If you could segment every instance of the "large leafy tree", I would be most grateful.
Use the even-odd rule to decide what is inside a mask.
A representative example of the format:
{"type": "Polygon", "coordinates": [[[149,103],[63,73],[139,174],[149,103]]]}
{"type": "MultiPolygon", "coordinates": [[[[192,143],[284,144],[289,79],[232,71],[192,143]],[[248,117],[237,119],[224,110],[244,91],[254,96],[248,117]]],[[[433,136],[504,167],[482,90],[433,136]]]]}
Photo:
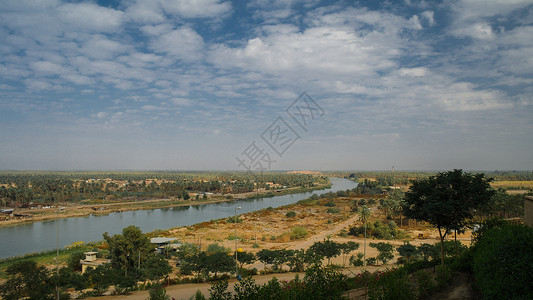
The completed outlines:
{"type": "Polygon", "coordinates": [[[108,243],[113,266],[124,271],[127,275],[128,270],[134,270],[134,267],[144,263],[147,259],[151,257],[154,251],[154,247],[150,243],[150,241],[147,236],[143,234],[141,230],[137,227],[132,225],[124,228],[121,234],[117,234],[110,237],[106,231],[103,236],[107,243],[108,243]]]}
{"type": "Polygon", "coordinates": [[[456,170],[438,173],[436,176],[431,176],[427,178],[413,181],[409,190],[405,195],[405,202],[403,206],[403,212],[407,217],[428,222],[437,227],[441,243],[441,262],[444,263],[444,239],[450,230],[461,230],[465,228],[475,209],[488,202],[494,193],[489,184],[493,178],[487,178],[482,174],[472,174],[464,172],[459,169],[454,169],[456,170]]]}
{"type": "Polygon", "coordinates": [[[14,263],[6,269],[6,273],[10,276],[6,282],[0,286],[0,294],[3,299],[20,299],[24,298],[31,299],[53,299],[54,291],[55,291],[54,286],[50,279],[48,270],[44,266],[40,266],[34,261],[29,260],[25,261],[18,261],[14,263]]]}

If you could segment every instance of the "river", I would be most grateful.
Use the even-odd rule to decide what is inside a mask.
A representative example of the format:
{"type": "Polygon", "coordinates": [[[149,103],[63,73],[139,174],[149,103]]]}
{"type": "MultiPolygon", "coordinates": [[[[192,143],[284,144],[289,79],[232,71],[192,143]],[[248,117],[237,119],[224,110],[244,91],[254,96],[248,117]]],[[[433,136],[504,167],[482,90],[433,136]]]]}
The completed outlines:
{"type": "Polygon", "coordinates": [[[317,191],[246,200],[238,200],[227,202],[212,203],[169,208],[120,212],[104,215],[61,219],[48,221],[30,223],[4,227],[0,227],[0,258],[18,256],[33,252],[55,249],[57,244],[57,232],[59,227],[59,246],[63,247],[78,241],[95,241],[103,239],[102,234],[106,232],[113,234],[120,233],[124,227],[131,225],[139,226],[143,232],[149,232],[158,229],[165,229],[180,226],[186,226],[211,220],[229,217],[235,213],[235,208],[240,207],[238,214],[247,213],[269,207],[277,207],[293,203],[309,197],[314,193],[319,195],[327,192],[351,189],[357,186],[355,182],[341,178],[330,178],[332,184],[331,188],[317,191]]]}

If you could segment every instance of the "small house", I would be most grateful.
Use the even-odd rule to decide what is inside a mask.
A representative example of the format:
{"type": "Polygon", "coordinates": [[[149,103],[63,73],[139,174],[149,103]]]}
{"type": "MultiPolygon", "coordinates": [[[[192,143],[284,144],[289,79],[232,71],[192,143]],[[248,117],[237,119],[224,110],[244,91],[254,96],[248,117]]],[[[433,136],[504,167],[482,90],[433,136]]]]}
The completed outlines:
{"type": "Polygon", "coordinates": [[[112,261],[108,259],[105,259],[97,258],[97,252],[85,252],[86,257],[84,260],[80,260],[80,264],[82,265],[82,274],[86,272],[86,271],[89,267],[94,268],[96,268],[101,265],[106,263],[110,263],[112,261]]]}

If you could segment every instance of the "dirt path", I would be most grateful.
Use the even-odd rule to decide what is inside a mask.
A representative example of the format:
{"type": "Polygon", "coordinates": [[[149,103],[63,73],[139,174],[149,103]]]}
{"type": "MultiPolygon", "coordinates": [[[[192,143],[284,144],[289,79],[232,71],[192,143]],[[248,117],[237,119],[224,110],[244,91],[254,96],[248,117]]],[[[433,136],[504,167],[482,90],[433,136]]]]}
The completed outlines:
{"type": "Polygon", "coordinates": [[[341,222],[337,224],[333,227],[318,234],[314,235],[310,238],[302,242],[296,242],[296,244],[289,248],[293,250],[306,249],[310,247],[315,242],[324,240],[329,235],[333,236],[341,230],[349,226],[358,221],[358,215],[356,214],[346,220],[341,222]]]}
{"type": "MultiPolygon", "coordinates": [[[[177,300],[185,299],[186,300],[190,299],[195,294],[197,290],[200,290],[204,296],[208,297],[209,293],[210,283],[203,283],[199,284],[191,284],[171,285],[166,288],[167,294],[177,300]]],[[[265,284],[275,277],[280,281],[290,281],[297,275],[302,279],[306,273],[277,273],[279,274],[259,275],[253,276],[253,277],[257,284],[261,285],[265,284]]],[[[121,299],[136,300],[144,300],[148,298],[148,291],[138,291],[129,295],[111,296],[98,297],[98,299],[115,300],[121,299]]],[[[349,276],[355,274],[361,273],[361,268],[356,268],[352,267],[344,270],[341,272],[349,276]]],[[[385,268],[388,266],[380,266],[378,267],[370,266],[365,268],[371,272],[385,268]]],[[[228,291],[234,291],[234,286],[237,280],[233,279],[229,281],[228,291]]]]}

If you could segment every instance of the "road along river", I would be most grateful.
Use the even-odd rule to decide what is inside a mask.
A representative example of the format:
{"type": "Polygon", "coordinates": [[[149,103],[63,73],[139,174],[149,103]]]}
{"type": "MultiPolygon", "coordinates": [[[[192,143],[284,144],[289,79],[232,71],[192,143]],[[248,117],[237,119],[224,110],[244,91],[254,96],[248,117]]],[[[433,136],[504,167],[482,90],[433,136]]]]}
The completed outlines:
{"type": "Polygon", "coordinates": [[[149,232],[158,229],[163,229],[180,226],[186,226],[211,220],[229,217],[235,213],[235,208],[240,207],[238,214],[247,213],[269,207],[277,207],[287,205],[309,197],[314,193],[319,195],[324,193],[355,188],[358,183],[342,178],[330,178],[332,184],[331,188],[317,191],[262,198],[176,207],[146,210],[139,210],[113,213],[105,215],[62,219],[9,226],[0,228],[0,258],[19,256],[33,252],[55,249],[57,244],[57,239],[59,235],[59,246],[63,247],[78,241],[95,241],[103,239],[102,234],[106,232],[113,234],[120,233],[124,227],[131,225],[139,226],[143,232],[149,232]]]}

